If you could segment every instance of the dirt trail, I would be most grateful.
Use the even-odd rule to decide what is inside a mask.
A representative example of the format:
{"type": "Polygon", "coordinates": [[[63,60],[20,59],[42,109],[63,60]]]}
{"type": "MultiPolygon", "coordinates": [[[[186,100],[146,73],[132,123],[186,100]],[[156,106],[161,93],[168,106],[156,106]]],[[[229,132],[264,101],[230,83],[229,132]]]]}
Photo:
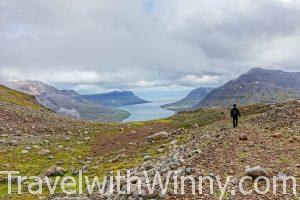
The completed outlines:
{"type": "Polygon", "coordinates": [[[93,147],[93,151],[95,155],[106,155],[117,152],[124,149],[126,153],[132,153],[136,148],[141,147],[147,142],[147,137],[155,133],[163,131],[171,132],[177,129],[175,126],[169,123],[162,123],[159,122],[155,123],[150,123],[140,126],[129,128],[121,128],[118,130],[119,134],[114,134],[110,136],[99,135],[95,138],[93,147]]]}

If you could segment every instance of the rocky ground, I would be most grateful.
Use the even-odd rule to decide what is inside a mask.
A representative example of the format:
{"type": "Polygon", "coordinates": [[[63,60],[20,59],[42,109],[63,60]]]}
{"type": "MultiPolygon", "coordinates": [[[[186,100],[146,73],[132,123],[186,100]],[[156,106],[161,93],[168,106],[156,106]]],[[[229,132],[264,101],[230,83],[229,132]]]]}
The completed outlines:
{"type": "MultiPolygon", "coordinates": [[[[142,175],[142,172],[147,171],[151,180],[157,171],[164,175],[172,171],[171,177],[184,175],[198,177],[207,176],[216,181],[219,176],[224,184],[227,175],[238,178],[249,174],[254,177],[258,174],[269,177],[278,176],[284,177],[292,175],[296,177],[299,183],[300,169],[300,102],[296,101],[268,106],[258,105],[248,106],[241,108],[242,118],[238,129],[231,129],[231,122],[226,109],[204,110],[182,113],[166,119],[147,122],[127,123],[97,123],[85,121],[78,121],[62,117],[42,108],[30,105],[18,104],[14,102],[0,101],[0,170],[17,170],[23,175],[47,176],[53,181],[56,176],[77,176],[80,169],[86,175],[91,177],[96,176],[103,177],[119,170],[123,172],[130,169],[134,175],[142,175]]],[[[1,199],[218,199],[221,194],[216,190],[209,195],[209,187],[205,187],[201,196],[196,188],[197,195],[192,195],[192,185],[187,185],[186,189],[187,193],[183,195],[174,195],[174,183],[170,184],[166,194],[161,195],[158,187],[153,194],[151,195],[144,184],[142,194],[138,194],[135,180],[131,181],[133,188],[130,195],[76,195],[70,198],[58,193],[52,196],[46,192],[41,195],[29,195],[25,190],[23,195],[18,195],[16,185],[13,186],[13,195],[7,195],[7,179],[1,175],[0,186],[0,193],[1,199]]],[[[224,193],[224,199],[298,199],[289,191],[288,195],[274,195],[270,193],[263,195],[253,194],[244,196],[236,190],[238,180],[230,180],[229,190],[224,193]]],[[[248,180],[245,184],[245,189],[251,189],[253,181],[248,180]]],[[[258,187],[263,187],[264,183],[260,182],[258,187]]],[[[25,180],[24,185],[31,184],[25,180]]],[[[123,181],[122,189],[126,189],[123,181]]]]}

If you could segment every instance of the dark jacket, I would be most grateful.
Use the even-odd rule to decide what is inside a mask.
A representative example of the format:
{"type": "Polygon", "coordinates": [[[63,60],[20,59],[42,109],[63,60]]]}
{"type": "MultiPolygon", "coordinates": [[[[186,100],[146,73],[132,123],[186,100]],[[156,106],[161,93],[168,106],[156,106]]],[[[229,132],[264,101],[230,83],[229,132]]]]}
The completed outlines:
{"type": "Polygon", "coordinates": [[[231,117],[233,118],[237,118],[241,116],[239,111],[238,108],[232,108],[231,111],[231,117]]]}

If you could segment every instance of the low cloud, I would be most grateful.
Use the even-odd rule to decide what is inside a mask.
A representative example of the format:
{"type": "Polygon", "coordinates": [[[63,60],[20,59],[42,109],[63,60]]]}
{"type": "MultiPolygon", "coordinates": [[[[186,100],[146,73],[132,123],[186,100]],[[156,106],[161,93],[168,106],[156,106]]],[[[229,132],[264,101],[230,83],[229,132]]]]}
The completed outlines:
{"type": "Polygon", "coordinates": [[[183,83],[181,84],[191,86],[198,85],[215,85],[220,81],[220,77],[216,75],[205,75],[199,76],[191,74],[185,76],[180,79],[180,83],[183,83]]]}
{"type": "Polygon", "coordinates": [[[60,108],[56,110],[57,113],[67,116],[78,119],[80,119],[80,113],[75,109],[60,108]]]}

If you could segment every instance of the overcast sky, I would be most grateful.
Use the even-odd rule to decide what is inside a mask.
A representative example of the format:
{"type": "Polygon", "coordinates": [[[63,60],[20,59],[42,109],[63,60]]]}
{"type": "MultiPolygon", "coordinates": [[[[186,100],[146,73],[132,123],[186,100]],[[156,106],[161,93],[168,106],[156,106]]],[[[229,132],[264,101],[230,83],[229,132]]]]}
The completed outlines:
{"type": "Polygon", "coordinates": [[[170,89],[205,86],[217,86],[254,67],[281,69],[292,71],[300,71],[300,0],[138,0],[0,0],[0,73],[1,79],[23,79],[38,80],[56,85],[61,85],[75,89],[81,92],[91,92],[118,89],[170,89]]]}

